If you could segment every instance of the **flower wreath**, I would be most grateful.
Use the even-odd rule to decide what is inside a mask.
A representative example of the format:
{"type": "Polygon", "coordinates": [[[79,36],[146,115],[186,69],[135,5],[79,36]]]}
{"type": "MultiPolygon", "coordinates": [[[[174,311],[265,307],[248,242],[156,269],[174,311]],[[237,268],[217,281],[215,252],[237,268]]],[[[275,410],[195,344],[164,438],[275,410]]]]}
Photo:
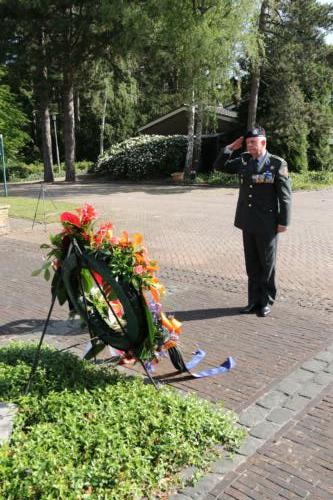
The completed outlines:
{"type": "MultiPolygon", "coordinates": [[[[104,348],[106,344],[117,347],[116,352],[122,362],[144,360],[150,369],[171,348],[176,347],[182,330],[180,322],[173,316],[168,316],[162,311],[161,298],[165,293],[165,288],[160,282],[156,275],[158,268],[157,262],[150,259],[141,234],[135,233],[131,239],[127,231],[123,231],[119,238],[115,235],[112,222],[108,222],[96,228],[96,210],[92,205],[86,204],[81,208],[77,208],[76,213],[62,212],[60,219],[63,227],[60,233],[50,236],[51,245],[44,244],[40,247],[48,250],[47,259],[43,267],[34,273],[44,272],[44,277],[49,281],[53,268],[52,290],[56,295],[61,305],[67,301],[72,314],[78,312],[76,305],[84,302],[87,312],[93,318],[98,319],[93,334],[99,336],[101,341],[97,350],[104,348]],[[134,348],[124,350],[118,347],[128,344],[120,342],[120,335],[129,326],[123,302],[119,297],[119,286],[128,291],[132,290],[141,310],[148,321],[146,325],[149,331],[141,340],[140,345],[132,338],[134,348]],[[82,254],[96,262],[102,263],[114,280],[112,286],[94,266],[88,267],[77,261],[72,264],[71,275],[66,277],[64,270],[69,248],[73,241],[82,254]],[[108,339],[100,332],[109,330],[114,336],[108,339]]],[[[89,355],[95,355],[97,346],[89,355]]]]}

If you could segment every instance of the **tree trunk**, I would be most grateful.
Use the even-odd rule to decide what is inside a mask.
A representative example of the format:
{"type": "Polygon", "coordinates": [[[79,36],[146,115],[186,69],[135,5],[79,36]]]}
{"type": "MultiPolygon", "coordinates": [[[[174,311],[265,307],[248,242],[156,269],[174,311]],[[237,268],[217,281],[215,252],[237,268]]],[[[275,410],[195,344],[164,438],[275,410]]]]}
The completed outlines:
{"type": "Polygon", "coordinates": [[[188,128],[188,142],[187,151],[184,170],[185,176],[189,176],[190,175],[190,171],[192,167],[193,158],[194,140],[195,117],[195,106],[193,102],[189,109],[188,128]]]}
{"type": "Polygon", "coordinates": [[[40,44],[42,56],[40,65],[39,98],[39,109],[41,122],[42,136],[42,149],[44,168],[44,182],[54,182],[53,169],[52,142],[49,103],[49,97],[48,74],[46,63],[45,34],[43,28],[40,35],[40,44]]]}
{"type": "Polygon", "coordinates": [[[74,98],[74,90],[73,77],[71,72],[65,69],[64,74],[63,98],[64,106],[64,135],[65,157],[65,180],[69,182],[75,182],[75,121],[74,98]]]}
{"type": "Polygon", "coordinates": [[[260,82],[260,76],[261,70],[259,64],[256,64],[252,71],[251,82],[250,98],[249,102],[248,111],[247,130],[252,128],[255,127],[257,111],[260,82]]]}
{"type": "MultiPolygon", "coordinates": [[[[249,129],[254,127],[256,123],[259,90],[260,86],[261,68],[262,62],[264,55],[262,50],[259,44],[258,57],[258,61],[254,65],[252,72],[251,83],[250,97],[248,109],[248,115],[247,128],[249,129]]],[[[264,34],[266,26],[266,20],[267,10],[269,6],[269,0],[263,0],[261,5],[261,9],[259,18],[258,37],[260,37],[264,34]]]]}
{"type": "Polygon", "coordinates": [[[107,89],[106,87],[105,92],[103,106],[101,122],[100,131],[100,155],[101,157],[104,153],[104,139],[105,121],[106,117],[107,101],[107,97],[108,97],[107,93],[107,89]]]}
{"type": "Polygon", "coordinates": [[[44,174],[44,182],[54,182],[53,167],[52,144],[51,131],[50,114],[49,112],[48,101],[45,96],[40,96],[41,101],[40,104],[41,128],[42,128],[42,148],[43,152],[44,174]]]}
{"type": "Polygon", "coordinates": [[[203,107],[201,103],[198,108],[198,113],[197,117],[196,130],[194,148],[194,159],[193,163],[194,169],[197,173],[198,172],[200,164],[201,155],[202,143],[203,118],[203,107]]]}

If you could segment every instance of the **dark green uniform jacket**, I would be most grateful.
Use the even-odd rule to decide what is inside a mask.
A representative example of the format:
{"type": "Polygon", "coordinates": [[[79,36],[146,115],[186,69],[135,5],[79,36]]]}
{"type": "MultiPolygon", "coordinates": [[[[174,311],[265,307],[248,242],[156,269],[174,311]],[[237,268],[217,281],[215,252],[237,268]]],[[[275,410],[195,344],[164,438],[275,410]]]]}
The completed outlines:
{"type": "Polygon", "coordinates": [[[230,174],[239,174],[240,183],[239,196],[236,212],[235,221],[235,226],[248,232],[257,233],[274,233],[278,224],[286,226],[290,223],[291,197],[291,185],[288,173],[287,163],[281,158],[267,152],[266,156],[259,164],[253,159],[249,153],[241,153],[237,151],[231,154],[226,154],[222,151],[219,155],[214,164],[214,168],[230,174]]]}

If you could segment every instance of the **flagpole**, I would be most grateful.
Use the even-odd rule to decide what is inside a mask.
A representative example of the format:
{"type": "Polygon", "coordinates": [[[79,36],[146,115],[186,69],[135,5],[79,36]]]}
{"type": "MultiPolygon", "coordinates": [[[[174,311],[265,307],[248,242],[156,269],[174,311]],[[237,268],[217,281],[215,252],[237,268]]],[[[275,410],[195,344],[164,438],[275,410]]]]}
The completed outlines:
{"type": "Polygon", "coordinates": [[[7,184],[6,173],[6,165],[5,160],[4,147],[3,136],[4,135],[0,134],[0,152],[2,163],[3,175],[4,189],[5,195],[7,198],[8,194],[7,184]]]}

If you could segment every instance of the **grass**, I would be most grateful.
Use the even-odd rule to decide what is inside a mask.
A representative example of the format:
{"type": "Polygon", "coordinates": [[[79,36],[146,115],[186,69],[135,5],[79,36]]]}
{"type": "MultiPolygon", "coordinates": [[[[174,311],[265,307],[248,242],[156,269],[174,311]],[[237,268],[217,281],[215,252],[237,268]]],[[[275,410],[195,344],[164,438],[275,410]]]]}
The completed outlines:
{"type": "MultiPolygon", "coordinates": [[[[323,171],[308,171],[303,173],[297,173],[291,172],[290,177],[291,175],[292,187],[293,191],[304,190],[313,190],[324,189],[333,186],[333,172],[323,171]]],[[[207,183],[210,185],[214,185],[235,187],[239,186],[238,175],[231,175],[220,172],[213,172],[209,175],[201,174],[196,179],[197,184],[207,183]]]]}
{"type": "MultiPolygon", "coordinates": [[[[38,199],[36,198],[8,196],[9,197],[0,196],[0,204],[5,205],[10,205],[9,212],[9,217],[29,219],[33,221],[37,205],[38,199]]],[[[74,204],[57,200],[53,201],[46,199],[44,206],[42,199],[41,199],[38,205],[36,220],[40,222],[44,222],[44,207],[45,209],[45,217],[47,223],[58,222],[60,214],[65,210],[72,211],[76,206],[74,204]]]]}
{"type": "Polygon", "coordinates": [[[77,499],[130,499],[151,498],[154,493],[167,491],[176,480],[176,473],[189,464],[202,468],[213,458],[215,444],[223,444],[226,450],[234,450],[244,438],[244,431],[235,426],[235,415],[194,396],[181,396],[174,390],[164,387],[158,392],[150,385],[145,385],[141,379],[123,376],[113,371],[102,369],[81,360],[69,353],[60,353],[49,348],[43,348],[40,364],[34,380],[31,393],[27,396],[22,395],[27,381],[36,347],[32,344],[14,343],[0,350],[0,399],[18,404],[20,410],[16,419],[10,445],[6,444],[0,448],[0,498],[21,499],[41,498],[56,499],[60,498],[77,499]]]}

